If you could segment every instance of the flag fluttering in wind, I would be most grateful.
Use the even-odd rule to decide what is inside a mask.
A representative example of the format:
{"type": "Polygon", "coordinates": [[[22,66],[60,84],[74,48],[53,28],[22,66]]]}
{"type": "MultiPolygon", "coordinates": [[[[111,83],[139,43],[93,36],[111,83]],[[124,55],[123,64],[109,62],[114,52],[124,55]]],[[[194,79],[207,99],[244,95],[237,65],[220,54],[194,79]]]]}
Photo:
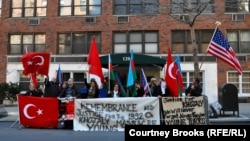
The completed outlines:
{"type": "MultiPolygon", "coordinates": [[[[33,87],[37,87],[38,83],[37,79],[36,78],[36,73],[34,72],[35,73],[31,73],[29,74],[30,78],[30,85],[31,83],[35,86],[33,87]]],[[[26,46],[25,51],[26,49],[26,55],[28,52],[28,50],[26,46]]]]}
{"type": "Polygon", "coordinates": [[[24,75],[27,75],[31,73],[36,73],[48,76],[49,67],[50,63],[50,55],[49,53],[39,52],[29,52],[25,54],[24,54],[21,59],[23,66],[24,69],[23,72],[24,75]]]}
{"type": "Polygon", "coordinates": [[[173,62],[172,57],[171,50],[172,49],[168,48],[167,64],[167,65],[165,77],[165,81],[168,87],[169,92],[172,97],[178,97],[179,95],[178,90],[177,77],[177,73],[176,73],[178,68],[175,62],[173,62]]]}
{"type": "MultiPolygon", "coordinates": [[[[143,97],[147,97],[147,93],[150,92],[149,89],[149,87],[146,76],[142,68],[141,70],[141,74],[140,72],[141,76],[140,76],[141,80],[140,83],[141,81],[141,85],[144,89],[144,93],[143,97]]],[[[151,97],[151,94],[150,95],[151,97]]]]}
{"type": "Polygon", "coordinates": [[[60,63],[57,70],[56,78],[59,85],[60,86],[62,86],[63,82],[63,74],[61,70],[60,63]]]}
{"type": "Polygon", "coordinates": [[[128,74],[127,83],[127,87],[129,91],[130,96],[135,97],[136,95],[136,93],[135,82],[137,78],[136,73],[134,62],[134,55],[132,50],[131,49],[130,56],[130,60],[128,74]]]}
{"type": "Polygon", "coordinates": [[[90,79],[95,79],[95,80],[97,83],[99,87],[100,88],[104,82],[104,75],[103,75],[101,63],[98,51],[95,37],[93,37],[92,40],[90,48],[90,51],[88,57],[88,64],[90,65],[89,70],[90,79]]]}
{"type": "Polygon", "coordinates": [[[178,67],[176,74],[177,72],[176,76],[177,74],[177,81],[179,88],[181,94],[184,90],[183,80],[181,67],[180,62],[180,56],[178,55],[175,60],[175,62],[177,66],[177,69],[178,67]]]}
{"type": "Polygon", "coordinates": [[[109,60],[108,65],[109,63],[108,67],[109,73],[109,86],[108,84],[109,88],[108,88],[110,91],[111,84],[113,86],[115,82],[115,74],[114,74],[112,62],[111,56],[109,53],[109,60]]]}
{"type": "Polygon", "coordinates": [[[229,43],[222,33],[217,27],[214,32],[213,36],[208,47],[207,52],[215,57],[216,57],[222,60],[237,70],[240,75],[242,74],[242,69],[240,64],[233,49],[229,44],[229,43]]]}
{"type": "Polygon", "coordinates": [[[115,75],[114,74],[112,62],[110,54],[109,55],[109,79],[113,81],[115,81],[115,75]]]}

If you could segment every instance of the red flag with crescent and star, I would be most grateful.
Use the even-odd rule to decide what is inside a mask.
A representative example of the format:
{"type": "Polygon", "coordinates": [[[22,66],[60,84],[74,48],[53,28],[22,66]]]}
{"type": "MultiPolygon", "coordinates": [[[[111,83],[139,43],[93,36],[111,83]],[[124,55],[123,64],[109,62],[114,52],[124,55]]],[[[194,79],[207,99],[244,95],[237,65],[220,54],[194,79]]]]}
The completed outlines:
{"type": "Polygon", "coordinates": [[[29,52],[25,54],[24,54],[21,59],[23,66],[24,69],[23,72],[24,75],[27,75],[31,73],[36,73],[48,76],[49,67],[50,63],[50,55],[49,53],[39,52],[29,52]]]}
{"type": "Polygon", "coordinates": [[[28,96],[24,96],[20,94],[21,95],[18,95],[19,115],[20,120],[19,121],[21,125],[26,126],[40,128],[50,128],[57,127],[58,125],[58,100],[54,98],[44,98],[28,96]]]}
{"type": "Polygon", "coordinates": [[[173,63],[172,57],[171,50],[172,49],[168,48],[167,64],[167,65],[165,77],[165,81],[169,90],[171,96],[174,97],[179,97],[178,88],[177,77],[177,73],[178,67],[176,63],[174,61],[173,63]]]}

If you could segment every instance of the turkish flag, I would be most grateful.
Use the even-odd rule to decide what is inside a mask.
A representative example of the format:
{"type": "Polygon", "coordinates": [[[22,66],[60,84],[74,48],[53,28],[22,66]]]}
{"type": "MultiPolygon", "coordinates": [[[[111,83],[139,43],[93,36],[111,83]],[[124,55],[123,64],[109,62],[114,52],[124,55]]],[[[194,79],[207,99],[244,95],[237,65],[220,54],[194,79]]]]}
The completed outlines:
{"type": "Polygon", "coordinates": [[[167,63],[167,67],[165,77],[165,81],[167,85],[167,87],[169,91],[171,96],[173,97],[177,97],[179,96],[178,89],[177,77],[177,73],[176,73],[178,69],[177,63],[173,62],[170,48],[169,47],[168,53],[167,60],[168,58],[167,63]]]}
{"type": "Polygon", "coordinates": [[[104,82],[104,75],[103,75],[101,63],[97,47],[95,37],[94,38],[93,36],[92,41],[89,53],[88,59],[88,63],[90,66],[89,70],[90,78],[90,79],[93,78],[95,79],[99,87],[100,88],[104,82]]]}
{"type": "Polygon", "coordinates": [[[27,75],[31,73],[35,73],[42,74],[48,76],[49,67],[50,63],[50,55],[49,53],[39,52],[29,52],[25,54],[24,54],[21,59],[23,66],[24,69],[23,72],[24,75],[27,75]]]}
{"type": "Polygon", "coordinates": [[[48,128],[57,127],[58,125],[58,100],[54,98],[44,98],[28,96],[18,95],[19,115],[20,120],[19,121],[21,125],[26,126],[42,128],[48,128]]]}

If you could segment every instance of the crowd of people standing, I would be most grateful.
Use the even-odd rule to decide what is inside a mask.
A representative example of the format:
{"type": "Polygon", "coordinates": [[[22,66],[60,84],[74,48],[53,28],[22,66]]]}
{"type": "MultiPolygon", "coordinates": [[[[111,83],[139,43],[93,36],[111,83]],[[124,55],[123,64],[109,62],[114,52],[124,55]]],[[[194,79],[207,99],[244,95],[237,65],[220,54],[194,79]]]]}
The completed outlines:
{"type": "MultiPolygon", "coordinates": [[[[86,86],[84,92],[81,91],[75,84],[73,78],[69,78],[68,81],[63,83],[64,84],[59,85],[55,78],[52,78],[50,81],[48,77],[44,79],[44,84],[40,84],[37,88],[31,83],[26,93],[27,96],[48,97],[61,98],[69,97],[82,98],[104,98],[102,97],[112,98],[125,97],[119,85],[115,83],[113,87],[109,87],[107,83],[103,83],[103,84],[100,88],[95,80],[96,79],[92,79],[91,78],[90,83],[85,82],[86,86]]],[[[140,82],[141,81],[135,80],[136,96],[134,97],[166,97],[171,96],[170,91],[169,93],[167,85],[165,82],[163,78],[155,79],[157,78],[151,78],[149,82],[148,81],[148,86],[146,90],[145,91],[143,87],[140,82]]],[[[187,96],[201,96],[202,90],[201,86],[200,85],[200,80],[197,78],[195,78],[193,83],[190,84],[185,90],[186,97],[187,96]]]]}

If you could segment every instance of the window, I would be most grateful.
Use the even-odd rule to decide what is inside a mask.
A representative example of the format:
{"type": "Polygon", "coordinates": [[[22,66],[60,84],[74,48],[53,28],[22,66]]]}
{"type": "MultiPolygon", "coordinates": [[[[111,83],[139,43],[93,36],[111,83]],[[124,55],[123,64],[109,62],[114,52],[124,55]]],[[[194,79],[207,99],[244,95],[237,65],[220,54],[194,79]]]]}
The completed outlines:
{"type": "Polygon", "coordinates": [[[229,13],[242,13],[249,12],[250,4],[249,5],[249,0],[225,0],[225,11],[229,13]]]}
{"type": "Polygon", "coordinates": [[[153,32],[145,31],[136,32],[120,32],[114,33],[114,53],[129,53],[132,49],[134,53],[151,53],[153,54],[158,53],[158,32],[151,31],[153,32]]]}
{"type": "Polygon", "coordinates": [[[114,0],[114,14],[117,15],[126,15],[143,14],[157,14],[158,12],[158,0],[125,0],[114,0]]]}
{"type": "Polygon", "coordinates": [[[0,16],[1,18],[2,10],[2,0],[0,0],[0,16]]]}
{"type": "Polygon", "coordinates": [[[45,50],[45,34],[11,34],[10,37],[9,54],[15,55],[16,54],[22,54],[26,53],[26,49],[28,51],[35,51],[44,52],[45,50]]]}
{"type": "Polygon", "coordinates": [[[76,16],[93,15],[101,15],[101,0],[60,0],[59,11],[59,16],[76,16]]]}
{"type": "MultiPolygon", "coordinates": [[[[175,53],[193,53],[193,49],[190,35],[190,31],[186,30],[175,30],[173,31],[172,32],[172,51],[175,53]]],[[[212,37],[214,31],[212,30],[199,30],[195,31],[196,36],[196,40],[197,48],[198,53],[205,53],[212,37]]]]}
{"type": "Polygon", "coordinates": [[[39,17],[46,16],[47,6],[47,0],[12,0],[12,9],[11,17],[39,17]]]}
{"type": "Polygon", "coordinates": [[[214,13],[214,0],[192,0],[191,3],[191,8],[188,8],[188,1],[186,0],[172,0],[171,3],[171,13],[174,14],[187,14],[189,11],[186,9],[191,9],[192,11],[192,13],[201,13],[199,12],[206,13],[214,13]]]}
{"type": "Polygon", "coordinates": [[[87,85],[85,84],[87,77],[86,79],[86,74],[83,72],[63,72],[63,81],[67,83],[69,78],[73,78],[75,84],[77,88],[85,87],[87,85]]]}
{"type": "Polygon", "coordinates": [[[228,83],[234,84],[238,89],[238,93],[241,95],[244,94],[242,95],[246,94],[250,95],[250,72],[243,72],[243,74],[241,75],[238,74],[238,72],[228,72],[228,76],[227,77],[229,78],[227,78],[228,83]]]}
{"type": "Polygon", "coordinates": [[[230,30],[226,32],[228,33],[227,34],[228,40],[230,44],[236,53],[250,53],[250,47],[249,49],[250,43],[250,30],[230,30]]]}
{"type": "Polygon", "coordinates": [[[98,48],[100,53],[101,49],[100,50],[101,44],[100,45],[101,40],[101,34],[99,33],[60,33],[58,36],[59,44],[58,49],[58,53],[61,54],[88,54],[92,39],[93,35],[96,39],[97,46],[98,48]]]}
{"type": "MultiPolygon", "coordinates": [[[[28,90],[30,83],[30,76],[28,75],[23,75],[23,72],[21,71],[19,72],[20,76],[20,79],[19,84],[21,87],[21,89],[25,91],[28,90]]],[[[40,84],[44,84],[44,75],[36,74],[36,78],[38,83],[38,87],[40,84]]]]}
{"type": "MultiPolygon", "coordinates": [[[[194,79],[194,72],[182,72],[183,83],[185,90],[189,85],[189,84],[193,83],[194,79]]],[[[202,77],[203,79],[203,72],[200,72],[199,74],[200,84],[203,90],[202,93],[204,93],[204,85],[202,77]]]]}

